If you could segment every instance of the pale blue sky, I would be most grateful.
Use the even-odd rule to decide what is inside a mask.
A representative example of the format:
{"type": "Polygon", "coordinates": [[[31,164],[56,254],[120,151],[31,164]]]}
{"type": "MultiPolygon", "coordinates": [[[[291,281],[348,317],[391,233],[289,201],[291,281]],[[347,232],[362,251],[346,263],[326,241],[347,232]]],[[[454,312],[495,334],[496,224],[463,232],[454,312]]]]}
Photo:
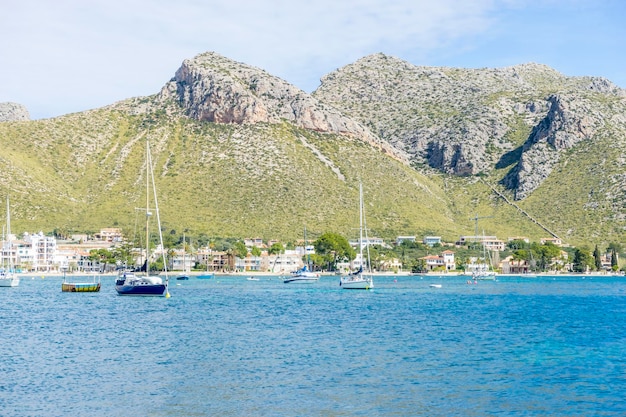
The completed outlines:
{"type": "Polygon", "coordinates": [[[1,0],[0,25],[0,102],[10,101],[26,105],[33,119],[47,118],[104,106],[126,98],[155,94],[171,78],[184,60],[206,51],[213,51],[240,62],[259,67],[310,93],[317,87],[322,76],[369,54],[382,52],[418,65],[472,68],[501,67],[530,62],[546,64],[568,76],[602,76],[626,89],[626,56],[623,52],[626,38],[626,2],[619,0],[408,0],[123,0],[1,0]]]}

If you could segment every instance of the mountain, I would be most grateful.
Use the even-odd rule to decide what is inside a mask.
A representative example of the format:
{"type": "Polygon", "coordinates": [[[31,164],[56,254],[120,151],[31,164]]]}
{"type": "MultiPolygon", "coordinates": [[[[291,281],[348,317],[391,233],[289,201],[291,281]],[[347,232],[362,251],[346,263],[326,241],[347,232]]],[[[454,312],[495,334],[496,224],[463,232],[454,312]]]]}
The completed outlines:
{"type": "Polygon", "coordinates": [[[407,154],[417,170],[427,173],[429,169],[455,176],[479,176],[498,192],[516,202],[517,206],[566,240],[589,241],[606,238],[624,239],[624,195],[623,150],[626,140],[626,92],[605,79],[594,77],[567,77],[544,65],[526,64],[500,69],[470,69],[419,67],[382,53],[366,57],[326,75],[313,96],[362,123],[382,138],[407,154]]]}
{"type": "Polygon", "coordinates": [[[0,122],[13,121],[20,121],[29,120],[30,116],[26,107],[20,104],[16,103],[9,102],[0,103],[0,122]]]}
{"type": "Polygon", "coordinates": [[[138,225],[136,207],[142,207],[143,153],[146,138],[151,141],[160,196],[162,220],[165,234],[276,238],[286,240],[298,239],[305,224],[311,236],[332,230],[354,238],[358,208],[358,183],[363,181],[370,234],[390,239],[398,235],[439,235],[449,242],[475,231],[474,217],[481,217],[480,229],[503,238],[524,235],[536,240],[553,234],[572,244],[624,241],[624,175],[621,169],[625,136],[625,92],[602,78],[566,77],[543,65],[529,64],[499,69],[465,69],[420,67],[382,54],[370,55],[323,77],[321,86],[311,95],[262,70],[212,53],[205,53],[184,61],[171,79],[153,96],[132,98],[102,108],[51,119],[31,121],[11,119],[0,124],[0,187],[11,194],[14,231],[96,231],[103,227],[120,226],[131,236],[138,225]]]}

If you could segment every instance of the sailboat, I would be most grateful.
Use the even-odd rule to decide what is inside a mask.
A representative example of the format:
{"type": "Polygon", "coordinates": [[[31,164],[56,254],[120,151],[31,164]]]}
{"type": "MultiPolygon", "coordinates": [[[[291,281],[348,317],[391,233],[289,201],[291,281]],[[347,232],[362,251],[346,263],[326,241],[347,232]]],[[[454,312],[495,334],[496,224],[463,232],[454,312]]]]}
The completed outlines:
{"type": "Polygon", "coordinates": [[[489,258],[486,250],[486,246],[483,231],[483,240],[482,244],[483,248],[483,263],[476,264],[474,269],[472,273],[472,280],[496,280],[496,272],[490,269],[492,264],[491,260],[491,256],[489,253],[489,258]],[[489,263],[487,263],[487,259],[489,259],[489,263]]]}
{"type": "Polygon", "coordinates": [[[307,249],[306,226],[304,229],[304,249],[307,256],[307,261],[305,265],[301,268],[295,271],[292,271],[291,274],[284,279],[284,283],[313,283],[319,281],[319,274],[312,272],[310,266],[310,257],[307,249]]]}
{"type": "Polygon", "coordinates": [[[183,252],[183,272],[175,278],[178,280],[189,280],[189,272],[187,268],[187,259],[185,247],[186,243],[185,236],[185,234],[183,234],[183,248],[182,246],[183,252]]]}
{"type": "Polygon", "coordinates": [[[12,243],[12,238],[10,226],[10,211],[9,198],[7,195],[6,229],[7,234],[6,244],[7,246],[3,245],[3,264],[1,269],[0,267],[0,287],[15,287],[19,285],[20,279],[16,274],[14,266],[12,243]],[[4,261],[8,258],[7,262],[4,261]]]}
{"type": "Polygon", "coordinates": [[[367,229],[364,210],[363,195],[362,184],[359,184],[359,191],[360,196],[359,207],[360,216],[359,249],[361,264],[359,270],[340,277],[340,286],[344,289],[365,289],[365,290],[374,288],[373,278],[371,273],[371,269],[369,250],[369,245],[367,245],[366,256],[366,260],[364,263],[363,252],[363,236],[365,232],[366,241],[370,242],[367,236],[367,229]]]}
{"type": "Polygon", "coordinates": [[[163,248],[163,242],[156,189],[152,165],[152,161],[150,151],[149,141],[146,141],[146,205],[145,212],[146,216],[145,263],[145,273],[141,274],[136,274],[129,271],[124,271],[117,277],[115,287],[118,294],[128,296],[162,296],[169,297],[167,264],[164,251],[162,251],[163,263],[165,270],[165,283],[160,276],[150,274],[149,250],[150,234],[150,219],[152,216],[150,196],[152,194],[161,248],[163,248]]]}

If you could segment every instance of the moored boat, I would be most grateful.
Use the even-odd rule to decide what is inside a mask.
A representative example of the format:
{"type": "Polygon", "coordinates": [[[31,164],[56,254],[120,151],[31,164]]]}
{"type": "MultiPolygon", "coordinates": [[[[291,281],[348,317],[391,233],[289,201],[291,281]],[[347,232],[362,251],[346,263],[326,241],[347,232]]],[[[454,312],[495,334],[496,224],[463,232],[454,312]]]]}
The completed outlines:
{"type": "Polygon", "coordinates": [[[16,287],[20,284],[20,279],[15,270],[13,258],[14,256],[12,244],[12,238],[10,224],[10,211],[9,198],[7,195],[6,212],[6,226],[7,238],[5,243],[3,235],[3,245],[2,249],[3,253],[3,261],[3,265],[0,271],[0,287],[16,287]]]}
{"type": "Polygon", "coordinates": [[[150,151],[148,140],[146,143],[146,206],[145,210],[146,218],[145,229],[146,227],[145,250],[145,273],[141,275],[137,275],[129,271],[122,271],[118,276],[115,287],[118,294],[125,296],[164,296],[169,297],[168,285],[169,281],[164,250],[162,251],[163,263],[165,270],[165,281],[159,276],[150,274],[149,249],[150,236],[149,227],[152,214],[150,196],[153,195],[154,210],[156,213],[156,221],[159,234],[160,245],[163,249],[163,243],[157,196],[150,151]]]}
{"type": "Polygon", "coordinates": [[[101,282],[91,283],[83,283],[85,282],[77,283],[72,283],[62,282],[62,292],[99,292],[101,288],[101,282]]]}
{"type": "Polygon", "coordinates": [[[293,271],[282,281],[285,283],[316,283],[319,279],[319,274],[313,272],[310,268],[310,256],[307,249],[307,243],[306,226],[304,229],[304,251],[306,255],[306,264],[301,268],[295,271],[293,271]]]}
{"type": "Polygon", "coordinates": [[[101,288],[100,278],[96,279],[94,275],[91,282],[72,282],[68,280],[64,269],[63,281],[61,288],[63,292],[99,292],[101,288]]]}
{"type": "Polygon", "coordinates": [[[368,290],[374,288],[373,277],[371,273],[371,269],[369,251],[369,244],[367,247],[366,253],[367,255],[365,261],[363,257],[363,235],[365,234],[366,239],[369,243],[367,236],[367,229],[364,210],[362,184],[360,184],[359,191],[360,196],[359,199],[360,225],[359,230],[360,230],[359,235],[360,268],[356,271],[340,277],[340,286],[344,289],[361,289],[368,290]]]}
{"type": "Polygon", "coordinates": [[[307,264],[301,268],[293,272],[288,276],[283,279],[284,283],[316,283],[319,279],[319,274],[313,272],[308,269],[307,264]]]}

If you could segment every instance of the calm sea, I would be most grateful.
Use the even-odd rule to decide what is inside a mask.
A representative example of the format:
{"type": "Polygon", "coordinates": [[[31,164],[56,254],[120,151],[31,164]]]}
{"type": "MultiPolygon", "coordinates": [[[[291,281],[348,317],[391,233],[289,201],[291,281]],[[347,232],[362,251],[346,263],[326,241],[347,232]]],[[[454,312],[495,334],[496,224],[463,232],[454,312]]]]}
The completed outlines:
{"type": "Polygon", "coordinates": [[[171,281],[171,298],[137,298],[116,296],[113,277],[104,278],[100,294],[61,293],[61,278],[23,277],[18,288],[0,288],[0,416],[509,416],[626,416],[626,278],[574,277],[502,278],[469,286],[464,278],[390,276],[377,278],[375,291],[341,291],[336,277],[323,277],[315,285],[286,285],[277,277],[260,277],[260,281],[221,276],[208,280],[171,281]],[[431,283],[443,284],[441,288],[430,288],[431,283]]]}

